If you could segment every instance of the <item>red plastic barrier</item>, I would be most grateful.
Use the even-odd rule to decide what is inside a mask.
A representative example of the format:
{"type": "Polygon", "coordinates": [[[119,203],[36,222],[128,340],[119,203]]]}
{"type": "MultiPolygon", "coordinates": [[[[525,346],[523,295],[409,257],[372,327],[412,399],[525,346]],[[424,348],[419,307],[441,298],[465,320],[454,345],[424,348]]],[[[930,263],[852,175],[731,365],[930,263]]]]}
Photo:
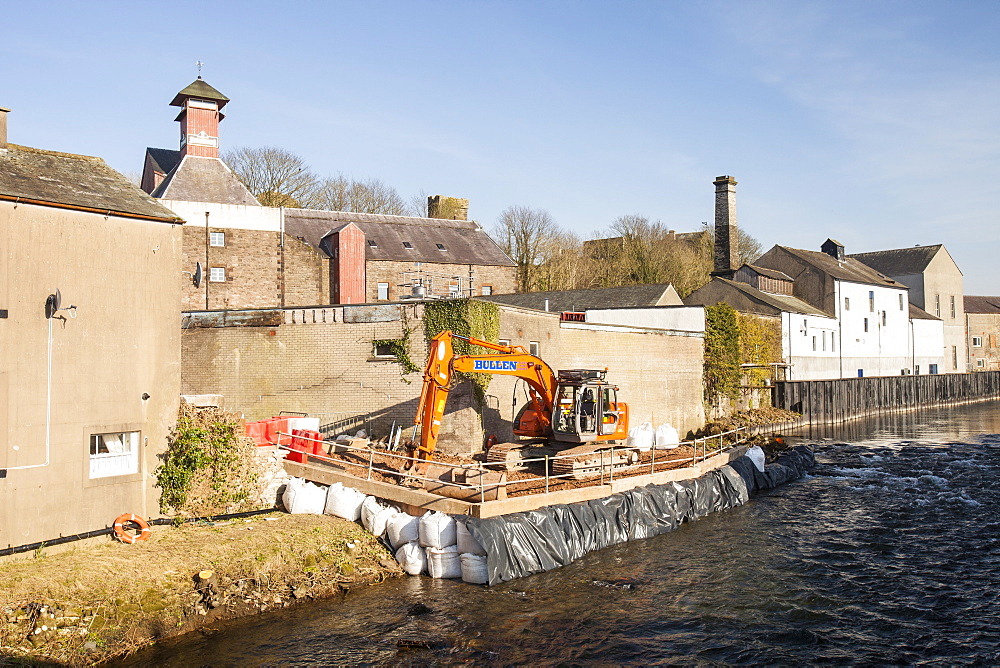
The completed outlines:
{"type": "Polygon", "coordinates": [[[255,441],[258,446],[266,446],[271,445],[267,435],[266,423],[258,421],[259,422],[250,422],[246,423],[246,434],[255,441]]]}
{"type": "Polygon", "coordinates": [[[267,436],[268,440],[273,444],[283,445],[287,446],[291,444],[291,436],[285,435],[280,435],[279,432],[289,433],[288,422],[288,417],[273,417],[261,422],[266,423],[267,436]]]}
{"type": "Polygon", "coordinates": [[[303,436],[306,436],[312,440],[308,442],[312,445],[311,454],[326,457],[328,453],[325,446],[324,437],[321,432],[308,430],[303,430],[303,436]]]}
{"type": "Polygon", "coordinates": [[[311,443],[302,437],[307,431],[295,429],[291,433],[292,435],[288,446],[293,450],[287,453],[286,458],[290,461],[300,463],[306,463],[308,454],[312,452],[311,443]]]}

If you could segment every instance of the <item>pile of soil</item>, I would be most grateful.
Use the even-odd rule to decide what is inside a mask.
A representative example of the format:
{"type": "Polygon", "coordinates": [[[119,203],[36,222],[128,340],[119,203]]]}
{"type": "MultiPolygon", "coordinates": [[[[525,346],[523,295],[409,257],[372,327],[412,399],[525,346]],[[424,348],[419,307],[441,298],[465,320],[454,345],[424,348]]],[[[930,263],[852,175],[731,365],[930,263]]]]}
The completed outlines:
{"type": "Polygon", "coordinates": [[[333,596],[355,586],[375,583],[401,573],[393,558],[374,537],[357,524],[329,516],[272,514],[224,522],[153,527],[151,539],[130,545],[114,542],[91,544],[48,556],[43,549],[27,560],[0,562],[0,656],[75,664],[92,664],[130,653],[158,639],[178,635],[218,621],[285,607],[298,601],[333,596]]]}

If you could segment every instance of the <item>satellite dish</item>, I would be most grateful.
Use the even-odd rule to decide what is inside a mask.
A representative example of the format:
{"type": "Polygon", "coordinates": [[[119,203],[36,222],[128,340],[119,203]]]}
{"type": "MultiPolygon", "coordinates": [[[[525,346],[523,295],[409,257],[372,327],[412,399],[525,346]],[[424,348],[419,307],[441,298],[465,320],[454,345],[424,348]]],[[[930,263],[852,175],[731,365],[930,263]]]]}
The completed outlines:
{"type": "Polygon", "coordinates": [[[203,278],[203,269],[201,263],[197,261],[195,271],[193,277],[193,282],[195,287],[199,288],[203,278]]]}
{"type": "Polygon", "coordinates": [[[61,307],[61,294],[58,288],[55,293],[47,296],[45,304],[45,314],[47,319],[52,319],[61,307]]]}
{"type": "Polygon", "coordinates": [[[61,293],[59,289],[57,289],[54,295],[53,300],[53,308],[56,312],[61,309],[61,293]]]}

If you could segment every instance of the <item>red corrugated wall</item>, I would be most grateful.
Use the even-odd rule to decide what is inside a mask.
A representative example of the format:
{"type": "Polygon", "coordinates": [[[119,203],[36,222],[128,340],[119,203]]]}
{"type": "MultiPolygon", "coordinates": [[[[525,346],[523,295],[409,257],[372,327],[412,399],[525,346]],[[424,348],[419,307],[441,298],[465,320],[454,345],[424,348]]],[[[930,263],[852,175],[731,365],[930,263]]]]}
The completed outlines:
{"type": "Polygon", "coordinates": [[[365,235],[357,226],[350,224],[331,235],[331,247],[335,255],[330,261],[331,273],[331,301],[335,304],[357,304],[366,302],[365,241],[365,235]]]}

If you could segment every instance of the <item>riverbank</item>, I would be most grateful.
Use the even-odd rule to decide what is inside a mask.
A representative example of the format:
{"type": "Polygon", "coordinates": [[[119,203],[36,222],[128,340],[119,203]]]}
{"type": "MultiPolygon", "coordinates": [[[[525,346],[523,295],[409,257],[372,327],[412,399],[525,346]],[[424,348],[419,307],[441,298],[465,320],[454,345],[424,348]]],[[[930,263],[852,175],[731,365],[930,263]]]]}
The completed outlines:
{"type": "Polygon", "coordinates": [[[386,549],[358,524],[328,516],[277,513],[223,522],[154,527],[151,540],[128,545],[110,541],[46,556],[44,549],[25,560],[0,562],[0,666],[6,659],[81,664],[93,664],[130,653],[157,640],[208,627],[215,622],[288,607],[299,602],[331,597],[354,587],[375,584],[402,572],[386,549]]]}

